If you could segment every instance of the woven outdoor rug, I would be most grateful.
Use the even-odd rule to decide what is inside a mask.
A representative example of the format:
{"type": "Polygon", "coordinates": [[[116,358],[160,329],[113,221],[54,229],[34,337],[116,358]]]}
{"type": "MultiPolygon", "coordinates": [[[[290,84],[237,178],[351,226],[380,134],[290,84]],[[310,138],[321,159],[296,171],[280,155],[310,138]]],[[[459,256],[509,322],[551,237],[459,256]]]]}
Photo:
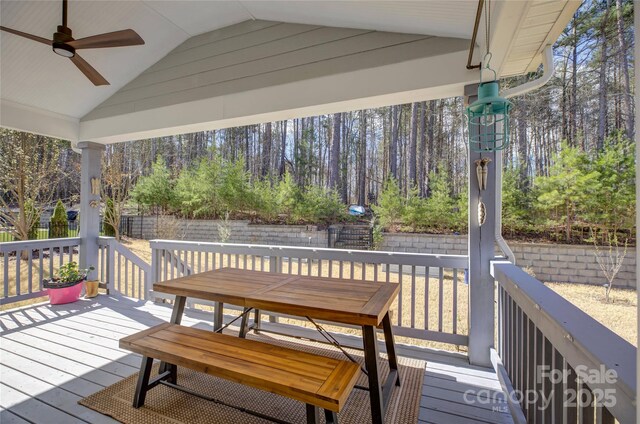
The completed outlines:
{"type": "MultiPolygon", "coordinates": [[[[160,384],[148,392],[144,406],[138,409],[131,407],[137,379],[137,373],[121,381],[79,401],[80,404],[127,424],[215,424],[220,423],[245,424],[264,424],[273,422],[160,384]]],[[[303,403],[270,393],[179,367],[178,372],[178,384],[206,396],[240,408],[244,408],[292,423],[306,424],[305,407],[303,403]]],[[[418,360],[399,357],[399,364],[402,386],[394,387],[385,418],[386,423],[409,424],[417,423],[425,363],[418,360]]],[[[339,416],[340,424],[363,424],[371,422],[369,395],[367,391],[354,389],[339,416]]],[[[327,345],[313,342],[300,342],[264,334],[249,334],[248,338],[336,358],[346,359],[342,353],[327,345]]],[[[378,361],[383,382],[388,373],[388,362],[378,361]]],[[[347,349],[360,363],[364,363],[363,352],[347,349]]],[[[367,378],[362,372],[357,385],[368,386],[367,378]]],[[[157,375],[157,360],[151,376],[157,375]]]]}

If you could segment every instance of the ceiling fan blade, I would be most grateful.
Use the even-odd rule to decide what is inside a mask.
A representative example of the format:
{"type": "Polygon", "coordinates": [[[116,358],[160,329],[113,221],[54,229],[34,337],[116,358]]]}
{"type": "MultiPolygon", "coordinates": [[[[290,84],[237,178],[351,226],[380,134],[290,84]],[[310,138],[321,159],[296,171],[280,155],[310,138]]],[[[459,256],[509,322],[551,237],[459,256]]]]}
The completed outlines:
{"type": "Polygon", "coordinates": [[[68,42],[68,44],[76,49],[119,47],[139,45],[145,44],[144,40],[132,29],[123,30],[86,37],[68,42]]]}
{"type": "Polygon", "coordinates": [[[93,84],[97,86],[106,85],[110,85],[108,81],[96,70],[87,62],[77,54],[69,59],[78,67],[78,68],[93,84]]]}
{"type": "Polygon", "coordinates": [[[51,45],[52,41],[42,37],[30,34],[9,28],[2,26],[0,26],[0,30],[8,32],[16,35],[36,41],[44,44],[51,45]]]}

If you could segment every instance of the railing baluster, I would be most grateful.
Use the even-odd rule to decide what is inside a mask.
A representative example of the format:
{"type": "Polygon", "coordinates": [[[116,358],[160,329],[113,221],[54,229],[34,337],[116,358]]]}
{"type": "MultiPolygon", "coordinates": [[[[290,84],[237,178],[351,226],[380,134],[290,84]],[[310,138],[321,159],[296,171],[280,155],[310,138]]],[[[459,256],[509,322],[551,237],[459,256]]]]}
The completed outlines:
{"type": "Polygon", "coordinates": [[[578,378],[578,382],[579,392],[582,396],[583,393],[588,394],[588,399],[585,397],[584,402],[579,410],[579,422],[583,424],[594,424],[595,420],[595,403],[593,393],[587,385],[582,379],[578,378]]]}
{"type": "MultiPolygon", "coordinates": [[[[43,290],[42,281],[44,278],[44,269],[43,262],[44,258],[43,250],[39,248],[38,252],[39,260],[39,281],[38,283],[39,291],[43,290]]],[[[8,254],[6,252],[5,254],[5,259],[7,259],[6,255],[8,254]]]]}
{"type": "Polygon", "coordinates": [[[415,309],[416,293],[416,271],[415,266],[411,266],[411,322],[411,328],[415,328],[415,317],[416,313],[415,309]]]}
{"type": "Polygon", "coordinates": [[[444,292],[443,294],[444,288],[444,269],[441,267],[439,267],[439,295],[438,308],[439,306],[438,313],[438,331],[441,332],[443,331],[443,312],[444,292]]]}
{"type": "Polygon", "coordinates": [[[125,295],[128,295],[129,291],[129,261],[125,256],[125,263],[124,261],[125,269],[125,282],[124,280],[125,289],[124,291],[125,295]]]}
{"type": "MultiPolygon", "coordinates": [[[[552,383],[549,378],[549,373],[553,368],[553,347],[546,337],[544,337],[543,354],[543,368],[547,375],[542,377],[543,379],[543,392],[546,400],[552,400],[552,383]]],[[[548,423],[552,423],[553,415],[553,409],[550,403],[549,406],[544,409],[543,419],[545,424],[548,423]]]]}
{"type": "Polygon", "coordinates": [[[519,337],[520,351],[520,366],[519,379],[520,377],[519,386],[521,391],[525,393],[526,387],[526,363],[528,355],[527,344],[527,333],[528,327],[527,322],[528,318],[522,309],[520,309],[520,333],[519,337]]]}
{"type": "Polygon", "coordinates": [[[5,250],[4,255],[4,276],[3,293],[3,297],[8,299],[9,295],[9,276],[8,278],[9,272],[9,256],[10,252],[5,250]]]}
{"type": "Polygon", "coordinates": [[[506,302],[507,300],[506,306],[507,310],[505,314],[507,331],[506,332],[506,354],[504,358],[503,357],[504,364],[509,376],[513,376],[513,363],[512,359],[513,347],[513,343],[512,341],[513,337],[512,314],[513,302],[510,295],[507,293],[506,302]]]}
{"type": "Polygon", "coordinates": [[[169,278],[169,272],[171,269],[171,273],[173,273],[173,264],[171,260],[171,254],[168,250],[164,250],[164,277],[162,281],[167,281],[169,278]]]}
{"type": "MultiPolygon", "coordinates": [[[[118,251],[117,260],[117,276],[118,282],[117,286],[118,286],[117,290],[120,292],[122,292],[122,287],[121,268],[121,256],[122,256],[118,251]]],[[[172,277],[173,279],[173,274],[172,277]]]]}
{"type": "Polygon", "coordinates": [[[16,291],[16,296],[19,296],[21,293],[21,277],[20,279],[21,271],[21,259],[22,251],[18,252],[17,251],[16,258],[16,285],[15,283],[16,291]]]}
{"type": "Polygon", "coordinates": [[[453,267],[452,273],[453,271],[452,282],[453,286],[452,287],[452,333],[457,335],[457,307],[458,301],[457,303],[458,291],[458,269],[453,267]]]}
{"type": "MultiPolygon", "coordinates": [[[[535,390],[538,395],[543,394],[544,392],[542,377],[542,367],[544,363],[544,339],[540,330],[534,325],[535,333],[534,335],[535,339],[535,359],[534,363],[535,367],[534,374],[535,390]]],[[[532,405],[532,410],[534,413],[534,420],[535,424],[541,424],[543,421],[543,412],[536,407],[539,405],[532,405]]]]}
{"type": "MultiPolygon", "coordinates": [[[[554,418],[552,422],[563,423],[564,403],[564,392],[563,388],[565,379],[561,377],[553,386],[553,414],[554,418]]],[[[553,364],[552,369],[556,371],[560,376],[564,368],[564,359],[560,353],[554,348],[553,351],[553,364]]]]}
{"type": "MultiPolygon", "coordinates": [[[[578,406],[581,402],[580,396],[580,392],[578,392],[577,376],[575,371],[565,360],[565,368],[564,366],[565,374],[567,379],[563,393],[568,394],[573,393],[577,394],[574,400],[574,405],[564,404],[565,413],[564,422],[569,423],[578,423],[578,406]]],[[[570,400],[565,394],[564,401],[570,400]]]]}
{"type": "Polygon", "coordinates": [[[33,264],[33,250],[29,248],[28,252],[29,256],[28,257],[28,292],[29,294],[33,293],[33,270],[32,272],[33,264]]]}
{"type": "Polygon", "coordinates": [[[398,276],[399,292],[397,300],[397,316],[398,314],[397,325],[402,327],[402,316],[403,308],[402,310],[403,302],[403,274],[402,265],[398,265],[398,276]]]}
{"type": "Polygon", "coordinates": [[[427,266],[425,268],[425,279],[424,302],[424,329],[427,330],[429,329],[429,304],[430,292],[429,294],[430,286],[430,277],[429,273],[431,268],[427,266]]]}
{"type": "Polygon", "coordinates": [[[513,375],[513,384],[515,389],[521,391],[522,389],[522,359],[523,355],[522,348],[522,311],[520,307],[516,305],[515,308],[515,325],[514,329],[515,333],[515,343],[514,356],[515,354],[514,363],[515,367],[513,375]]]}

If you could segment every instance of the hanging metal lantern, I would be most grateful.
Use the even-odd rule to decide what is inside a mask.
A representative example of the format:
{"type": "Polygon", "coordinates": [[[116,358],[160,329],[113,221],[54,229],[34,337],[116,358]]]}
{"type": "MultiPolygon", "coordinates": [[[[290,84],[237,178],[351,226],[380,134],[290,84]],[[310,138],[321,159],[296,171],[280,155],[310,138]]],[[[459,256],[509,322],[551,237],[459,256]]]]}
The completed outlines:
{"type": "MultiPolygon", "coordinates": [[[[509,112],[513,104],[505,98],[499,96],[499,82],[495,80],[488,82],[480,82],[478,89],[478,99],[466,108],[469,127],[469,140],[470,148],[476,152],[491,152],[504,149],[509,145],[509,112]]],[[[490,67],[487,60],[486,68],[495,73],[490,67]]]]}

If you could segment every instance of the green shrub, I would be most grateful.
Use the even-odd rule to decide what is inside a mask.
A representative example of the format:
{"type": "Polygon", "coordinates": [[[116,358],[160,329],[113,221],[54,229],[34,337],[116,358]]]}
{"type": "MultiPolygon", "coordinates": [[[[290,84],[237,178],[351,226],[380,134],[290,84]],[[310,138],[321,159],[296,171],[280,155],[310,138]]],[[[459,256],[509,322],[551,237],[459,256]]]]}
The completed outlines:
{"type": "Polygon", "coordinates": [[[68,237],[68,224],[67,219],[66,210],[61,200],[57,201],[54,211],[50,219],[49,238],[61,238],[68,237]]]}
{"type": "Polygon", "coordinates": [[[302,201],[302,194],[300,188],[295,183],[289,173],[286,173],[275,188],[275,193],[276,203],[280,213],[288,215],[290,218],[295,213],[296,205],[302,201]]]}
{"type": "Polygon", "coordinates": [[[377,216],[380,224],[384,228],[388,228],[394,224],[398,224],[402,222],[402,218],[405,213],[405,205],[396,180],[390,177],[384,184],[382,191],[379,198],[378,205],[374,206],[373,209],[377,216]]]}
{"type": "Polygon", "coordinates": [[[255,214],[260,217],[267,220],[274,220],[280,212],[277,195],[277,186],[273,188],[268,181],[258,181],[254,183],[253,190],[253,201],[254,203],[252,208],[255,214]]]}
{"type": "Polygon", "coordinates": [[[116,212],[112,198],[107,198],[105,206],[105,209],[103,221],[103,235],[110,237],[116,237],[116,230],[112,224],[114,221],[114,217],[116,212]]]}
{"type": "Polygon", "coordinates": [[[316,186],[308,186],[301,193],[300,201],[295,205],[293,213],[293,218],[298,221],[328,224],[344,220],[346,217],[346,208],[336,192],[316,186]]]}
{"type": "Polygon", "coordinates": [[[431,194],[427,201],[427,216],[428,222],[426,226],[439,229],[453,229],[458,223],[455,215],[457,208],[455,199],[451,194],[451,189],[448,182],[445,168],[441,167],[439,172],[434,172],[430,173],[430,180],[431,194]]]}
{"type": "Polygon", "coordinates": [[[147,176],[140,178],[131,193],[132,199],[138,204],[146,207],[159,208],[164,212],[171,206],[174,201],[173,181],[171,178],[170,172],[162,158],[158,157],[152,168],[152,172],[147,176]]]}
{"type": "Polygon", "coordinates": [[[220,183],[217,189],[217,193],[223,206],[225,211],[250,212],[255,204],[254,197],[254,192],[251,187],[248,174],[244,169],[244,160],[239,160],[235,161],[230,161],[222,162],[220,183]]]}
{"type": "Polygon", "coordinates": [[[410,230],[417,231],[424,231],[432,226],[432,217],[430,212],[428,199],[419,197],[417,188],[410,191],[408,199],[406,200],[406,204],[402,211],[402,222],[403,226],[409,227],[410,230]]]}

